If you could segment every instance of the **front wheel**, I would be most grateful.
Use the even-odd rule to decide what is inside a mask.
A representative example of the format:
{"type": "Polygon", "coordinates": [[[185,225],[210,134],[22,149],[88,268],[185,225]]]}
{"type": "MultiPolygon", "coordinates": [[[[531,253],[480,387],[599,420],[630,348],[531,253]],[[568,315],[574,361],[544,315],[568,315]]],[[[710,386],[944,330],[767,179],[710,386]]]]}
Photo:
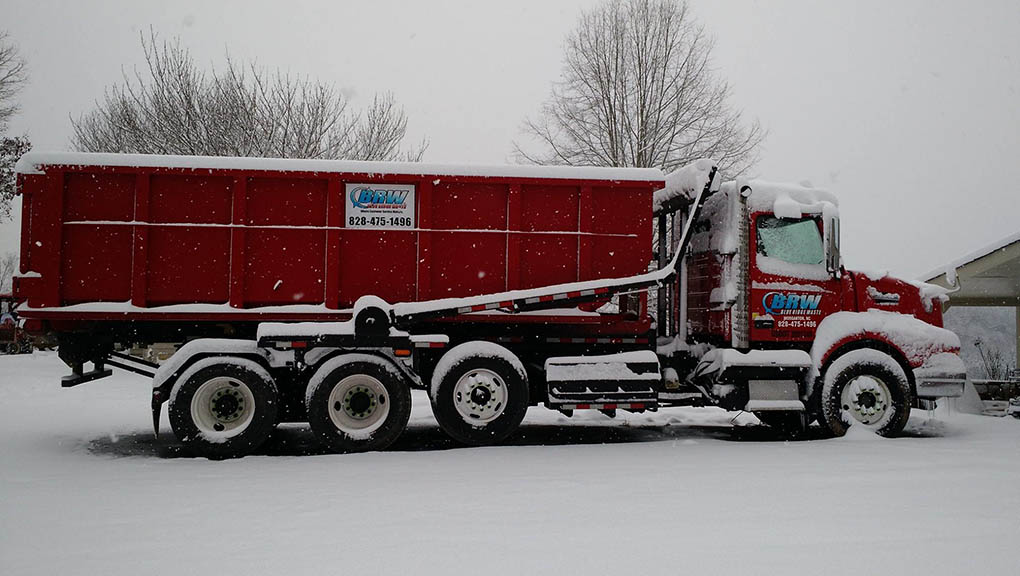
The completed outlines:
{"type": "Polygon", "coordinates": [[[834,361],[826,371],[821,392],[821,422],[835,436],[843,436],[850,426],[865,426],[881,436],[890,437],[898,435],[904,428],[909,418],[912,401],[910,385],[903,368],[889,355],[873,349],[859,349],[848,352],[834,361]]]}
{"type": "Polygon", "coordinates": [[[168,410],[173,431],[180,441],[208,458],[217,459],[239,457],[249,454],[263,444],[275,426],[277,413],[277,389],[271,377],[263,367],[251,360],[234,358],[209,358],[198,361],[174,386],[168,410]]]}
{"type": "Polygon", "coordinates": [[[346,453],[383,450],[392,444],[404,430],[409,419],[411,406],[410,389],[401,373],[391,363],[378,357],[364,354],[351,354],[330,359],[316,371],[309,383],[306,392],[306,409],[310,426],[324,444],[333,451],[346,453]]]}
{"type": "Polygon", "coordinates": [[[433,375],[431,397],[434,415],[445,432],[459,442],[471,445],[489,445],[498,443],[516,431],[524,417],[528,406],[528,385],[525,371],[519,359],[504,347],[492,343],[479,341],[462,344],[451,349],[440,361],[433,375]]]}

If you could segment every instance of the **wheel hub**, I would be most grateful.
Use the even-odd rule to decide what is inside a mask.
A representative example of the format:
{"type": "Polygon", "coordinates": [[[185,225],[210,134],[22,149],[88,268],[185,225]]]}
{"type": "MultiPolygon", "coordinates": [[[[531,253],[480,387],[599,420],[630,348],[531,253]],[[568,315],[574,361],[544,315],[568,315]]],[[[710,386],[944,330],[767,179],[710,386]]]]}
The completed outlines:
{"type": "Polygon", "coordinates": [[[464,420],[473,424],[485,424],[498,418],[506,408],[506,386],[500,376],[494,372],[486,369],[479,369],[467,372],[458,380],[454,388],[454,402],[457,412],[464,420]]]}
{"type": "Polygon", "coordinates": [[[473,403],[479,406],[486,406],[492,397],[492,393],[485,387],[480,385],[471,391],[470,398],[473,403]]]}
{"type": "Polygon", "coordinates": [[[202,433],[210,434],[223,433],[231,436],[238,434],[244,430],[253,418],[255,406],[255,399],[250,388],[237,379],[229,377],[217,377],[204,382],[196,391],[191,403],[192,420],[202,433]]]}
{"type": "Polygon", "coordinates": [[[231,422],[241,416],[241,413],[244,409],[244,400],[239,393],[220,388],[213,394],[212,403],[212,412],[216,419],[226,422],[231,422]]]}
{"type": "Polygon", "coordinates": [[[356,419],[363,419],[368,417],[375,409],[377,405],[377,400],[375,394],[370,390],[363,386],[354,386],[347,391],[343,403],[343,408],[346,414],[356,419]]]}
{"type": "Polygon", "coordinates": [[[348,433],[372,431],[382,425],[388,413],[387,392],[382,382],[371,376],[363,374],[356,374],[344,378],[333,387],[329,397],[329,417],[337,428],[348,433]]]}
{"type": "Polygon", "coordinates": [[[868,425],[875,424],[881,421],[889,408],[891,395],[887,386],[882,381],[870,376],[862,376],[851,381],[844,388],[841,398],[842,409],[850,414],[854,419],[863,424],[868,425]]]}

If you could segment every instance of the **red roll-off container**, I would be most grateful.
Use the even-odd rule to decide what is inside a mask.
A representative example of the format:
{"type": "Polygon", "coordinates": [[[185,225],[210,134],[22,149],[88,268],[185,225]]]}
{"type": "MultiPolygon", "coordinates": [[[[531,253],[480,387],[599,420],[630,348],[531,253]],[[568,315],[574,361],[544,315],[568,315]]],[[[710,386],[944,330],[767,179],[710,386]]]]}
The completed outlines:
{"type": "Polygon", "coordinates": [[[626,276],[644,272],[651,256],[652,192],[664,185],[659,170],[529,167],[432,166],[423,164],[125,155],[29,153],[17,166],[23,205],[20,277],[16,279],[16,296],[25,301],[20,314],[29,321],[59,322],[65,329],[77,322],[152,320],[204,321],[340,319],[358,297],[371,293],[393,303],[489,293],[591,279],[626,276]]]}

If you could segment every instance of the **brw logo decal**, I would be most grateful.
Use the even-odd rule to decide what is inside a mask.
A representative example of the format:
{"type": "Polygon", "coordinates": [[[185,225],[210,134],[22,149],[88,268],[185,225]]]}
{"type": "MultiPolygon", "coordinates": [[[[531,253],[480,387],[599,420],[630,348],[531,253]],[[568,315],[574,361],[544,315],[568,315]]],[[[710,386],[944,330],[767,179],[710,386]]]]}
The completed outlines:
{"type": "Polygon", "coordinates": [[[804,311],[813,311],[818,309],[822,296],[821,294],[810,295],[805,294],[774,292],[769,292],[763,296],[762,302],[765,312],[769,314],[778,313],[788,313],[804,311]]]}

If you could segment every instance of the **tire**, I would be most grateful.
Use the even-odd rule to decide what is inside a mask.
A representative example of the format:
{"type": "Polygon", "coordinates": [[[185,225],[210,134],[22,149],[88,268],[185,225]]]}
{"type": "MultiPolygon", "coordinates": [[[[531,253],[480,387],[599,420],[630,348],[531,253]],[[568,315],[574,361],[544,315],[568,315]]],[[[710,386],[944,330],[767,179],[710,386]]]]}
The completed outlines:
{"type": "Polygon", "coordinates": [[[765,412],[754,412],[754,415],[765,425],[776,432],[781,436],[785,438],[797,438],[803,435],[807,428],[807,415],[803,412],[775,411],[767,411],[765,412]]]}
{"type": "Polygon", "coordinates": [[[409,419],[411,406],[410,388],[402,374],[385,359],[365,354],[348,354],[328,360],[315,373],[309,383],[306,392],[306,411],[311,428],[326,447],[335,452],[346,453],[385,450],[403,433],[409,419]]]}
{"type": "Polygon", "coordinates": [[[850,351],[833,361],[826,371],[821,391],[821,424],[835,436],[843,436],[851,425],[866,426],[882,437],[894,437],[902,431],[909,419],[912,402],[911,388],[904,370],[891,356],[873,349],[860,349],[850,351]]]}
{"type": "Polygon", "coordinates": [[[210,358],[197,361],[173,387],[168,411],[173,432],[181,442],[201,455],[211,459],[220,459],[241,457],[251,453],[262,445],[269,436],[276,423],[278,404],[277,387],[266,370],[251,360],[232,358],[210,358]]]}
{"type": "Polygon", "coordinates": [[[507,348],[487,342],[469,342],[453,348],[441,359],[433,376],[431,394],[433,412],[442,429],[455,440],[464,444],[478,446],[497,444],[515,432],[523,420],[529,404],[527,379],[521,362],[507,348]]]}

